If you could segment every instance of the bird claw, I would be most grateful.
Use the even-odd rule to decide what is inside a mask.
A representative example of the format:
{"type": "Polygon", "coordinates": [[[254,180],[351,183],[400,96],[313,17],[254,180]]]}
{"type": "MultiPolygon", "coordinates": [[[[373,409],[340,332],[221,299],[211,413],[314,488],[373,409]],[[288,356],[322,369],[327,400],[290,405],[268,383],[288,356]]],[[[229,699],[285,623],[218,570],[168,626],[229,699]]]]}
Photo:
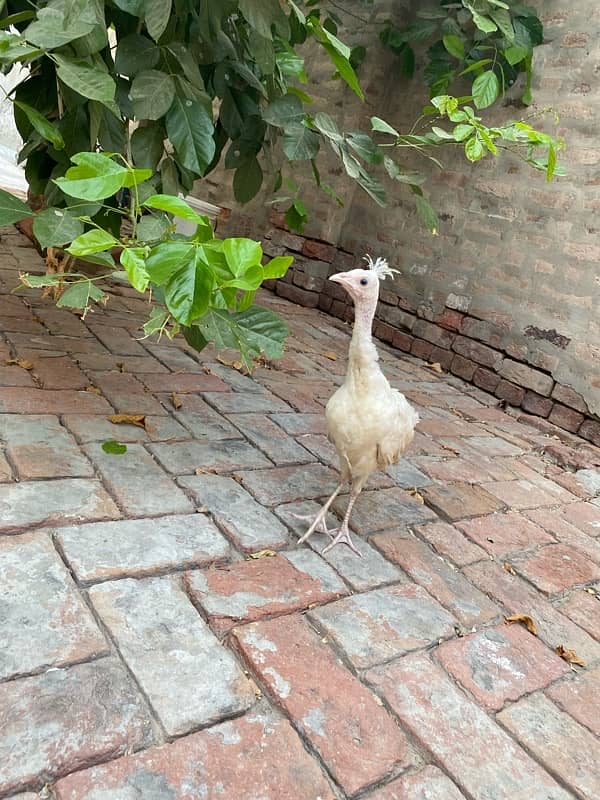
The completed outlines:
{"type": "Polygon", "coordinates": [[[290,515],[301,521],[311,522],[310,533],[308,532],[299,540],[300,544],[305,538],[307,538],[314,532],[326,534],[331,537],[331,533],[327,527],[326,521],[324,515],[322,518],[320,513],[315,517],[311,515],[304,515],[293,513],[290,515]]]}
{"type": "Polygon", "coordinates": [[[329,532],[332,540],[321,552],[325,554],[338,544],[345,544],[358,556],[362,558],[363,556],[361,552],[357,549],[352,540],[347,526],[338,528],[337,536],[333,537],[333,532],[329,532]]]}

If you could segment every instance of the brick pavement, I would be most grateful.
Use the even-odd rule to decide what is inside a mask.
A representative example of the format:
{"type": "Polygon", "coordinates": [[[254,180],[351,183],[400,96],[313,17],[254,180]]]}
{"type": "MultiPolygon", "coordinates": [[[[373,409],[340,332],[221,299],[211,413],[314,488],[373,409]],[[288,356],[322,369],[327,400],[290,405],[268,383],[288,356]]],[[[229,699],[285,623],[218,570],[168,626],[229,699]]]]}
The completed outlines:
{"type": "MultiPolygon", "coordinates": [[[[349,800],[574,800],[600,797],[598,703],[600,688],[600,449],[521,411],[500,410],[495,398],[414,358],[381,346],[382,363],[390,379],[417,405],[423,421],[407,460],[373,479],[357,503],[353,526],[365,558],[339,547],[322,558],[323,535],[299,548],[294,544],[302,528],[293,513],[311,513],[335,484],[335,462],[324,434],[323,405],[343,376],[349,329],[325,315],[264,294],[263,301],[283,311],[292,329],[286,356],[280,363],[259,367],[251,379],[223,365],[211,351],[196,355],[182,343],[141,341],[139,328],[147,309],[134,292],[114,289],[108,306],[82,319],[31,291],[11,296],[20,264],[42,271],[42,264],[23,236],[6,229],[0,243],[0,798],[75,800],[349,800]],[[109,422],[116,413],[145,414],[145,428],[109,422]],[[538,633],[503,622],[507,614],[528,614],[538,633]],[[558,644],[577,653],[587,667],[571,666],[554,652],[558,644]],[[124,456],[106,454],[100,446],[109,438],[128,444],[124,456]],[[176,410],[169,398],[174,390],[182,403],[176,410]],[[30,360],[30,369],[5,361],[30,360]]],[[[343,513],[343,497],[331,513],[343,513]]]]}

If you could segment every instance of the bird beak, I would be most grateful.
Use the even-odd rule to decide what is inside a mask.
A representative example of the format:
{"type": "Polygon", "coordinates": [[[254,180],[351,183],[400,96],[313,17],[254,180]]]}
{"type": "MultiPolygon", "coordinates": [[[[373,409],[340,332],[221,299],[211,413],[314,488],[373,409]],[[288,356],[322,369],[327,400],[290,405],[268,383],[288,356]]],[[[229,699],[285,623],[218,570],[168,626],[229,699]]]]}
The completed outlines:
{"type": "Polygon", "coordinates": [[[337,273],[329,277],[329,281],[330,280],[337,283],[345,287],[348,283],[347,277],[347,273],[341,272],[343,273],[337,273]]]}

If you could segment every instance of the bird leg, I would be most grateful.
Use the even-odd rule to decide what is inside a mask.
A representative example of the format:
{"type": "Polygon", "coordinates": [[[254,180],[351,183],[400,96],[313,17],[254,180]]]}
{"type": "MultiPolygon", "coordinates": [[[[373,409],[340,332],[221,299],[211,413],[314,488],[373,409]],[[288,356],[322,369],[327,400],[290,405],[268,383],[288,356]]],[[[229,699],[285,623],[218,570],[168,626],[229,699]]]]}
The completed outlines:
{"type": "Polygon", "coordinates": [[[337,532],[336,536],[332,538],[332,540],[322,551],[323,554],[332,549],[335,545],[343,543],[350,547],[353,552],[360,557],[363,557],[352,541],[348,526],[350,515],[354,504],[361,490],[356,491],[352,489],[350,496],[348,506],[342,523],[337,532]]]}
{"type": "MultiPolygon", "coordinates": [[[[326,517],[331,505],[345,484],[343,481],[339,485],[319,511],[305,534],[298,540],[298,544],[302,544],[316,531],[326,533],[331,536],[326,524],[326,517]]],[[[298,519],[312,519],[312,517],[307,517],[294,514],[298,519]]]]}

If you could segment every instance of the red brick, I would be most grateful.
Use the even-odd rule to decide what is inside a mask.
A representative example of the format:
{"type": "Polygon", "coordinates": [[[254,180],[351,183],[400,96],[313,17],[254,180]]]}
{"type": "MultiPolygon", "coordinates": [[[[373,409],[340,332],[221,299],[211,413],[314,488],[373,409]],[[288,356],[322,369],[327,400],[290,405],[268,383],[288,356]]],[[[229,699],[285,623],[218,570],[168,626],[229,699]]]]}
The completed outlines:
{"type": "Polygon", "coordinates": [[[430,343],[419,339],[415,339],[411,347],[411,354],[418,358],[422,359],[427,360],[434,346],[430,343]]]}
{"type": "Polygon", "coordinates": [[[600,536],[600,507],[591,503],[580,503],[570,504],[559,511],[569,523],[585,533],[595,537],[600,536]]]}
{"type": "Polygon", "coordinates": [[[525,390],[518,386],[503,379],[499,381],[499,382],[494,391],[495,396],[507,402],[508,404],[516,407],[520,406],[525,395],[525,390]]]}
{"type": "Polygon", "coordinates": [[[230,387],[215,375],[182,373],[168,374],[163,373],[157,374],[136,373],[136,377],[150,392],[170,392],[185,393],[215,391],[229,391],[230,387]]]}
{"type": "Polygon", "coordinates": [[[545,547],[530,556],[522,556],[512,560],[513,565],[518,572],[523,575],[540,590],[547,594],[557,594],[576,585],[583,584],[600,579],[600,567],[579,551],[571,547],[561,544],[554,544],[545,547]]]}
{"type": "Polygon", "coordinates": [[[0,387],[33,387],[36,385],[29,371],[17,365],[6,365],[0,359],[0,387]]]}
{"type": "Polygon", "coordinates": [[[430,353],[429,360],[432,363],[439,363],[441,367],[445,370],[449,369],[454,357],[452,351],[438,347],[434,347],[430,353]]]}
{"type": "Polygon", "coordinates": [[[553,407],[553,402],[550,398],[539,395],[534,392],[528,391],[527,390],[521,404],[522,408],[529,413],[543,417],[548,417],[553,407]]]}
{"type": "Polygon", "coordinates": [[[414,324],[412,330],[413,335],[424,340],[429,342],[442,348],[449,349],[454,341],[455,335],[451,332],[434,324],[428,322],[423,319],[418,319],[414,324]]]}
{"type": "Polygon", "coordinates": [[[124,355],[141,356],[147,355],[146,351],[132,335],[130,331],[123,327],[114,327],[114,321],[107,326],[97,324],[90,327],[96,336],[108,350],[114,354],[124,355]]]}
{"type": "Polygon", "coordinates": [[[434,317],[434,322],[442,327],[452,331],[458,331],[462,322],[464,315],[460,312],[450,308],[446,308],[440,314],[434,317]]]}
{"type": "Polygon", "coordinates": [[[509,701],[516,701],[524,694],[543,688],[553,681],[570,672],[569,666],[522,626],[504,624],[483,630],[463,638],[443,643],[436,652],[436,656],[445,668],[474,698],[479,704],[492,711],[498,711],[509,701]]]}
{"type": "Polygon", "coordinates": [[[93,384],[99,388],[118,413],[158,415],[163,415],[167,413],[166,409],[162,406],[158,400],[151,396],[146,388],[131,374],[115,372],[100,372],[90,371],[90,378],[93,384]]]}
{"type": "Polygon", "coordinates": [[[478,625],[493,619],[499,615],[500,609],[482,593],[474,587],[458,572],[443,562],[442,558],[433,556],[429,547],[416,539],[400,537],[397,533],[385,533],[374,536],[371,540],[390,561],[397,564],[409,574],[414,581],[422,586],[440,603],[446,608],[465,626],[478,625]]]}
{"type": "Polygon", "coordinates": [[[424,487],[421,491],[427,502],[435,511],[453,521],[475,516],[479,516],[500,510],[504,505],[481,487],[462,483],[457,483],[450,485],[441,484],[424,487]]]}
{"type": "Polygon", "coordinates": [[[300,733],[311,743],[338,784],[349,794],[353,795],[381,778],[392,769],[408,766],[412,760],[407,741],[392,719],[371,693],[335,656],[333,652],[308,625],[303,618],[295,616],[248,625],[236,629],[233,635],[246,661],[273,698],[284,710],[300,733]]]}
{"type": "Polygon", "coordinates": [[[413,337],[400,331],[395,331],[392,339],[392,343],[394,347],[403,351],[404,352],[410,352],[413,345],[415,341],[413,337]]]}
{"type": "Polygon", "coordinates": [[[484,488],[493,495],[514,509],[527,509],[558,504],[575,500],[575,497],[558,485],[540,476],[533,481],[525,479],[513,481],[500,481],[488,484],[484,484],[484,488]]]}
{"type": "Polygon", "coordinates": [[[460,355],[456,354],[451,362],[450,371],[454,374],[468,381],[472,381],[477,366],[475,363],[460,355]]]}
{"type": "Polygon", "coordinates": [[[460,333],[464,336],[470,339],[477,339],[497,349],[501,349],[503,336],[498,331],[498,327],[492,323],[470,317],[465,317],[462,322],[460,328],[460,333]]]}
{"type": "Polygon", "coordinates": [[[569,32],[562,38],[562,44],[564,47],[575,48],[581,48],[586,47],[589,39],[589,34],[581,32],[569,32]]]}
{"type": "Polygon", "coordinates": [[[549,397],[554,386],[554,381],[551,376],[545,374],[526,365],[506,358],[499,369],[501,376],[507,380],[544,396],[549,397]]]}
{"type": "Polygon", "coordinates": [[[590,590],[585,589],[574,591],[559,607],[560,611],[567,616],[574,622],[586,631],[597,640],[600,641],[600,616],[599,612],[600,592],[600,587],[597,586],[590,590]]]}
{"type": "Polygon", "coordinates": [[[32,414],[65,414],[69,413],[98,414],[110,414],[114,411],[105,399],[92,393],[67,390],[56,390],[52,391],[35,388],[0,388],[0,412],[9,413],[32,414]]]}
{"type": "Polygon", "coordinates": [[[483,800],[493,796],[495,800],[547,800],[551,797],[557,800],[566,800],[567,796],[547,773],[538,766],[481,708],[466,697],[452,682],[445,673],[424,654],[414,654],[368,672],[365,679],[382,693],[393,710],[421,745],[429,751],[451,777],[475,800],[483,800]]]}
{"type": "Polygon", "coordinates": [[[578,431],[578,435],[590,441],[595,445],[600,447],[600,422],[590,419],[584,421],[581,425],[578,431]]]}
{"type": "Polygon", "coordinates": [[[33,371],[37,378],[40,387],[46,389],[82,389],[88,386],[90,382],[88,378],[69,356],[58,356],[43,350],[22,350],[21,353],[26,360],[30,360],[34,365],[33,371]]]}
{"type": "Polygon", "coordinates": [[[373,335],[382,341],[390,343],[393,339],[394,335],[396,331],[393,327],[387,324],[377,320],[375,320],[373,328],[373,335]]]}
{"type": "Polygon", "coordinates": [[[450,559],[460,567],[478,561],[487,557],[486,552],[477,545],[473,543],[457,528],[444,522],[437,522],[420,526],[416,529],[420,536],[426,539],[440,555],[450,559]]]}
{"type": "Polygon", "coordinates": [[[588,414],[589,410],[583,397],[571,388],[557,383],[554,388],[552,394],[552,398],[563,404],[584,414],[588,414]]]}
{"type": "Polygon", "coordinates": [[[503,358],[501,353],[485,345],[463,336],[457,336],[451,348],[459,354],[486,367],[497,369],[501,363],[503,358]]]}
{"type": "Polygon", "coordinates": [[[600,541],[570,524],[567,519],[563,514],[566,509],[555,509],[541,508],[525,512],[526,516],[547,530],[561,543],[574,548],[584,554],[596,563],[600,563],[600,541]]]}
{"type": "Polygon", "coordinates": [[[479,388],[489,392],[495,392],[501,382],[502,382],[497,374],[489,370],[482,368],[478,368],[473,375],[473,383],[479,388]]]}
{"type": "Polygon", "coordinates": [[[452,782],[436,766],[428,765],[420,771],[400,778],[368,795],[366,800],[465,800],[463,796],[452,782]]]}
{"type": "Polygon", "coordinates": [[[277,295],[285,298],[301,306],[309,308],[316,308],[319,300],[319,295],[315,292],[311,292],[292,285],[287,284],[279,281],[276,288],[277,295]]]}
{"type": "Polygon", "coordinates": [[[565,406],[555,403],[549,416],[549,421],[557,426],[573,433],[577,432],[581,424],[584,420],[583,414],[565,406]]]}
{"type": "Polygon", "coordinates": [[[334,259],[336,254],[336,249],[333,245],[309,239],[305,239],[302,248],[302,254],[308,257],[331,263],[334,259]]]}
{"type": "Polygon", "coordinates": [[[181,800],[196,800],[201,797],[246,798],[260,798],[266,800],[336,800],[317,763],[307,753],[300,740],[287,721],[268,712],[251,712],[240,719],[229,721],[180,739],[171,744],[158,747],[71,775],[58,782],[55,788],[58,800],[93,800],[101,794],[115,799],[133,794],[149,799],[150,793],[162,798],[177,798],[181,800]]]}
{"type": "Polygon", "coordinates": [[[284,230],[276,229],[271,232],[271,243],[277,246],[281,246],[288,250],[297,252],[301,252],[305,241],[304,237],[290,233],[284,230]]]}
{"type": "Polygon", "coordinates": [[[556,684],[548,689],[546,693],[550,698],[572,717],[580,723],[590,729],[594,734],[600,738],[600,716],[598,712],[598,687],[600,683],[600,666],[587,671],[571,674],[571,679],[556,684]]]}
{"type": "Polygon", "coordinates": [[[504,556],[509,553],[545,544],[554,544],[555,540],[540,527],[524,517],[514,512],[509,512],[505,514],[496,514],[486,517],[457,523],[457,527],[463,531],[472,539],[491,554],[497,556],[504,556]]]}
{"type": "Polygon", "coordinates": [[[304,549],[281,555],[236,563],[227,567],[187,573],[185,579],[188,590],[198,604],[203,607],[214,629],[221,633],[225,633],[241,621],[250,622],[269,616],[304,609],[313,604],[330,601],[347,593],[345,586],[333,570],[314,552],[304,549]]]}

